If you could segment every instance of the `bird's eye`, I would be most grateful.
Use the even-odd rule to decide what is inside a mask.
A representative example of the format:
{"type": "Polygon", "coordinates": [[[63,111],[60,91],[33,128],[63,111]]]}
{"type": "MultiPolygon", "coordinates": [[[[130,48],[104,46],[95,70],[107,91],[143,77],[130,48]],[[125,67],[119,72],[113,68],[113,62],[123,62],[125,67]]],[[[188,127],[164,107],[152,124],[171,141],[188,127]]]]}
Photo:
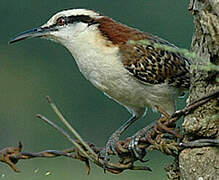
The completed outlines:
{"type": "Polygon", "coordinates": [[[65,23],[66,25],[66,19],[63,17],[61,17],[57,19],[57,24],[60,26],[64,25],[65,23]]]}

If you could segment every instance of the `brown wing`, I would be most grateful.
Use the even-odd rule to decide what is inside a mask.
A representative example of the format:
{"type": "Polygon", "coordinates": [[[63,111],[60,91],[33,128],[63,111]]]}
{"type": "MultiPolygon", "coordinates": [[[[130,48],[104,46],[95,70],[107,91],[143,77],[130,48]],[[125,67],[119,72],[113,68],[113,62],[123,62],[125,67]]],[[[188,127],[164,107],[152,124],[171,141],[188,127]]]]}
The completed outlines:
{"type": "Polygon", "coordinates": [[[157,48],[152,45],[134,45],[129,43],[129,40],[139,41],[144,39],[152,43],[156,43],[163,44],[168,46],[175,47],[175,46],[164,40],[156,36],[146,33],[140,31],[117,22],[107,17],[97,19],[99,30],[103,36],[112,44],[118,46],[123,57],[122,61],[126,69],[139,80],[145,83],[152,84],[156,84],[167,83],[177,87],[188,88],[190,82],[189,73],[189,69],[190,65],[189,60],[184,57],[178,53],[176,53],[157,48]]]}
{"type": "MultiPolygon", "coordinates": [[[[123,58],[123,63],[126,69],[134,76],[139,80],[145,83],[152,84],[159,84],[166,83],[176,87],[183,88],[189,88],[190,82],[189,70],[190,64],[189,60],[179,53],[167,51],[160,48],[154,48],[153,44],[149,45],[143,45],[139,43],[134,45],[129,43],[126,43],[122,45],[121,44],[120,48],[123,58]]],[[[152,42],[150,43],[155,43],[164,44],[168,46],[174,47],[175,46],[164,40],[152,35],[148,35],[146,40],[152,42]]]]}

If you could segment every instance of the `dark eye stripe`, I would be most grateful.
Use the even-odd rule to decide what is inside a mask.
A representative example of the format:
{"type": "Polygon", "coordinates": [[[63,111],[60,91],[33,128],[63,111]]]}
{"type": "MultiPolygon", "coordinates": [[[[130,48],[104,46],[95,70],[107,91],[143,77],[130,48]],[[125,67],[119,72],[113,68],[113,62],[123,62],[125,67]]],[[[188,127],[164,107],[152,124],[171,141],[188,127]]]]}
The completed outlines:
{"type": "Polygon", "coordinates": [[[93,24],[97,24],[97,23],[94,19],[89,16],[83,15],[79,15],[75,16],[61,17],[60,17],[57,19],[56,24],[56,25],[60,25],[59,24],[60,19],[64,19],[65,21],[66,22],[62,25],[67,24],[72,24],[76,22],[80,22],[87,23],[89,26],[93,24]]]}
{"type": "Polygon", "coordinates": [[[75,16],[69,16],[68,19],[68,23],[80,22],[87,23],[89,25],[96,24],[97,23],[94,19],[89,16],[83,15],[79,15],[75,16]]]}

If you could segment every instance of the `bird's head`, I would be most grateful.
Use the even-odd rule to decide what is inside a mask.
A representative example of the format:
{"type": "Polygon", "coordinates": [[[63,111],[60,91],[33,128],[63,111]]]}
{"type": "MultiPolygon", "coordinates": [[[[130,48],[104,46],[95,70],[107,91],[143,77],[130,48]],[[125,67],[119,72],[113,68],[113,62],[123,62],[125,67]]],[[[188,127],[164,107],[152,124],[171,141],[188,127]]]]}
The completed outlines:
{"type": "Polygon", "coordinates": [[[63,43],[70,40],[70,39],[75,38],[85,31],[89,29],[91,29],[98,26],[98,24],[97,20],[102,18],[102,16],[98,13],[94,11],[85,9],[74,9],[70,10],[65,10],[57,13],[44,24],[40,27],[25,31],[25,32],[19,34],[13,38],[9,41],[10,44],[21,40],[37,37],[45,38],[48,39],[63,43]]]}
{"type": "Polygon", "coordinates": [[[36,37],[40,37],[52,40],[60,43],[65,46],[69,46],[66,44],[71,44],[78,40],[80,35],[85,34],[80,40],[84,43],[88,43],[87,41],[93,38],[94,43],[101,41],[101,46],[119,45],[125,43],[130,40],[138,40],[147,38],[148,35],[137,30],[138,29],[131,28],[127,26],[117,22],[110,18],[102,15],[92,10],[82,9],[73,9],[69,10],[66,10],[59,12],[52,17],[48,22],[41,26],[37,28],[32,29],[19,34],[13,38],[9,42],[10,44],[18,41],[30,38],[36,37]]]}

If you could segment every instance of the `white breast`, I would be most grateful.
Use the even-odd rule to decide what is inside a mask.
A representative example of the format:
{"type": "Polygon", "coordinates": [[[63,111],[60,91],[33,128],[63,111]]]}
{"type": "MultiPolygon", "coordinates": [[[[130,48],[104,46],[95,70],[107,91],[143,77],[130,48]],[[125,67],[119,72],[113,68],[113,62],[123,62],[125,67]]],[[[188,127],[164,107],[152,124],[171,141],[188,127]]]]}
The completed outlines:
{"type": "Polygon", "coordinates": [[[123,76],[123,74],[128,72],[124,69],[120,60],[119,49],[118,47],[111,45],[106,47],[106,40],[102,38],[96,31],[85,31],[72,41],[71,43],[65,44],[72,54],[82,74],[95,85],[95,86],[103,91],[107,90],[109,88],[107,84],[123,76]]]}

